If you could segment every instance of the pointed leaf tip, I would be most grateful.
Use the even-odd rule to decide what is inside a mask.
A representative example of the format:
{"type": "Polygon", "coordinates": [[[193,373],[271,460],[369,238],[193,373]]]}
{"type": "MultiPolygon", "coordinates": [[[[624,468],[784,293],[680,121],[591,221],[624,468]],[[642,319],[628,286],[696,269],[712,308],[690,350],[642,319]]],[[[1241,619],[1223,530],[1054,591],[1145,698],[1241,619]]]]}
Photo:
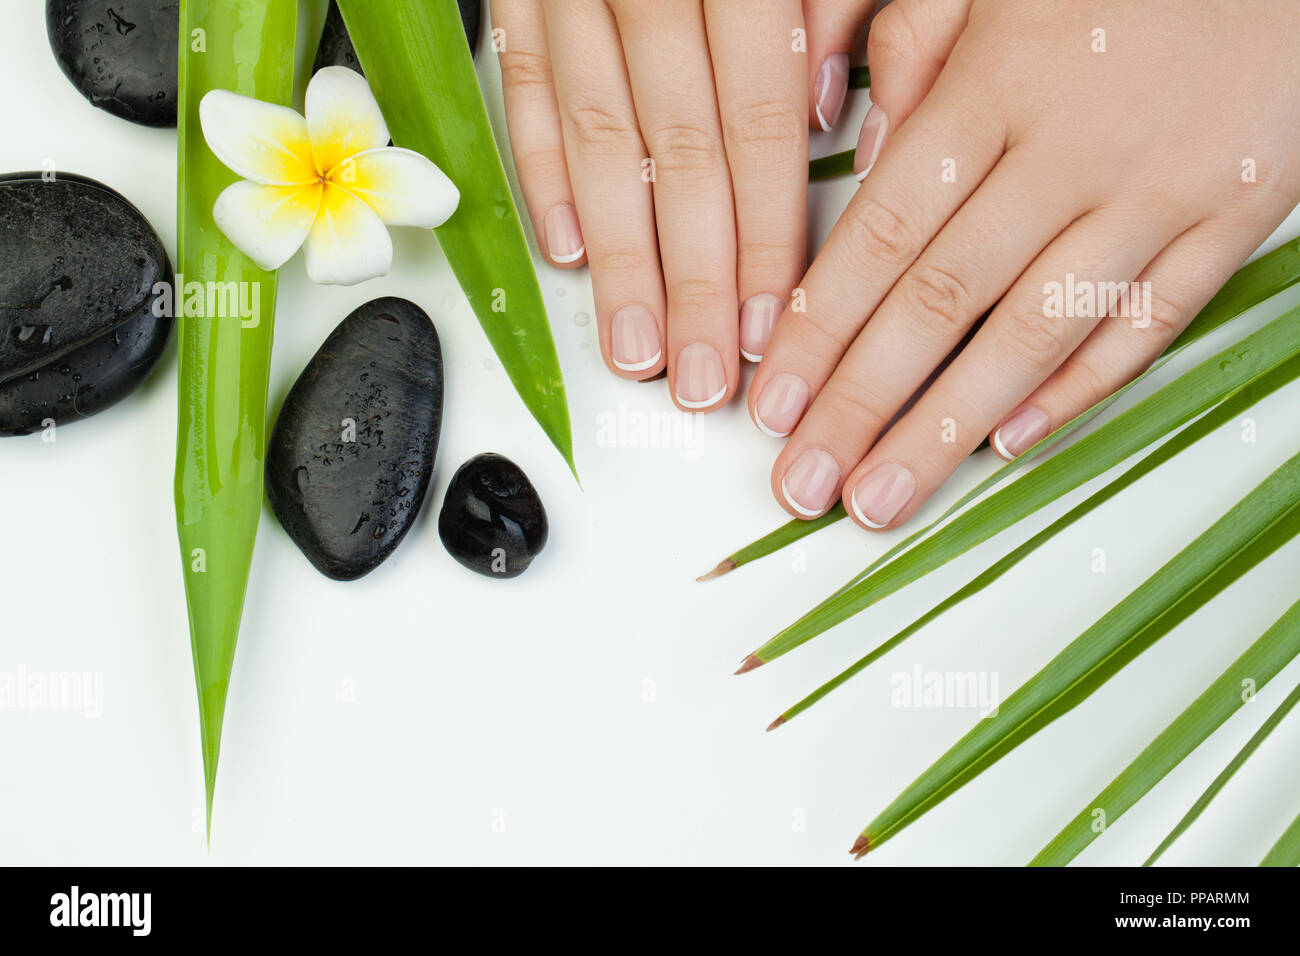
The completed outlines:
{"type": "Polygon", "coordinates": [[[705,582],[722,576],[734,570],[737,566],[734,560],[730,558],[727,558],[722,561],[710,571],[696,578],[696,582],[705,582]]]}

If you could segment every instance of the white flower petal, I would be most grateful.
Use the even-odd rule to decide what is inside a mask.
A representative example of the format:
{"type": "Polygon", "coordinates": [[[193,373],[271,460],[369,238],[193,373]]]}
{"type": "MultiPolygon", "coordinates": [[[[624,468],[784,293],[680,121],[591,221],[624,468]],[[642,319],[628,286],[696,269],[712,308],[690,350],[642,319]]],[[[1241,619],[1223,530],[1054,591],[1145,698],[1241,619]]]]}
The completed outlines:
{"type": "Polygon", "coordinates": [[[305,96],[305,109],[308,133],[316,167],[321,175],[326,175],[344,160],[366,150],[385,146],[389,141],[390,135],[376,100],[365,78],[347,67],[325,67],[315,73],[308,85],[305,96]]]}
{"type": "Polygon", "coordinates": [[[369,206],[337,185],[326,183],[316,218],[305,245],[306,267],[309,277],[316,283],[350,285],[385,274],[391,266],[393,255],[391,239],[382,221],[369,206]]]}
{"type": "Polygon", "coordinates": [[[306,240],[316,216],[323,189],[318,185],[298,186],[273,186],[240,181],[223,190],[213,208],[214,221],[223,234],[260,268],[270,271],[278,268],[290,259],[306,240]]]}
{"type": "Polygon", "coordinates": [[[420,153],[395,147],[383,147],[363,152],[345,160],[331,172],[330,181],[340,185],[369,205],[387,225],[431,228],[441,225],[453,214],[459,202],[459,193],[455,186],[439,168],[420,153]]]}
{"type": "Polygon", "coordinates": [[[294,185],[318,180],[304,118],[291,109],[222,90],[211,90],[200,101],[199,116],[204,136],[213,152],[222,163],[246,180],[269,185],[294,185]]]}

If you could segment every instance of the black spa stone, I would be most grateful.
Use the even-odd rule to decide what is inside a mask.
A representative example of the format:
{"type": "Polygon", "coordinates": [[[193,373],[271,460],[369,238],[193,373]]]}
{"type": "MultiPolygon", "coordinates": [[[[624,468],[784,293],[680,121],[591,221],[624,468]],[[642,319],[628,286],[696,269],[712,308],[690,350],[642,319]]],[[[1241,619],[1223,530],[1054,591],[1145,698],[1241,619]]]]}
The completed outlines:
{"type": "Polygon", "coordinates": [[[485,453],[470,459],[454,475],[447,490],[439,520],[439,534],[448,552],[466,567],[488,577],[513,578],[523,573],[546,544],[548,533],[547,516],[537,491],[519,466],[499,454],[485,453]]]}
{"type": "Polygon", "coordinates": [[[0,435],[24,434],[42,428],[48,419],[59,425],[100,412],[132,391],[146,377],[164,351],[173,323],[170,317],[154,315],[160,294],[154,287],[172,282],[172,272],[161,240],[136,208],[109,187],[90,179],[61,173],[48,183],[36,172],[0,175],[0,435]]]}
{"type": "Polygon", "coordinates": [[[153,127],[176,126],[178,92],[177,71],[178,60],[179,0],[46,0],[47,35],[58,64],[70,81],[92,104],[126,120],[153,127]]]}
{"type": "MultiPolygon", "coordinates": [[[[363,74],[360,63],[336,1],[331,0],[326,18],[321,40],[314,63],[313,72],[328,66],[343,66],[363,74]]],[[[481,0],[459,0],[459,9],[471,52],[476,54],[481,23],[481,0]]]]}
{"type": "Polygon", "coordinates": [[[368,574],[394,551],[415,522],[431,479],[440,430],[443,398],[443,366],[438,336],[428,314],[408,300],[388,296],[361,305],[338,325],[305,368],[285,400],[270,438],[266,468],[268,498],[282,526],[316,568],[336,580],[353,580],[368,574]]]}

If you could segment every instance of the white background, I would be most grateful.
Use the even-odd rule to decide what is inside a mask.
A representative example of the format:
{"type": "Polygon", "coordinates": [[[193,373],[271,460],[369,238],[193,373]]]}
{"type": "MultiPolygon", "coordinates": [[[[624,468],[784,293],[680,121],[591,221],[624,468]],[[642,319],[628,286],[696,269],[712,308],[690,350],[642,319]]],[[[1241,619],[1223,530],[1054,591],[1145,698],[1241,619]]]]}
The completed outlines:
{"type": "MultiPolygon", "coordinates": [[[[780,711],[915,617],[1068,506],[1064,501],[794,653],[745,677],[730,676],[740,659],[898,540],[842,524],[713,584],[693,581],[722,556],[786,520],[769,495],[768,472],[779,446],[752,427],[741,403],[696,422],[692,440],[674,448],[602,447],[599,416],[674,416],[664,385],[618,382],[599,362],[588,275],[539,267],[572,405],[581,491],[515,396],[429,233],[398,229],[392,275],[351,289],[310,285],[298,257],[283,268],[272,379],[273,408],[334,325],[358,304],[380,295],[406,295],[431,312],[443,340],[448,393],[436,475],[419,524],[388,563],[359,583],[332,583],[315,571],[265,511],[227,710],[211,851],[201,835],[202,778],[195,693],[172,505],[176,343],[142,391],[98,418],[59,429],[53,445],[32,437],[0,441],[0,671],[88,671],[102,674],[105,704],[98,720],[70,710],[0,709],[0,860],[7,863],[75,864],[378,863],[845,863],[855,833],[978,719],[975,710],[892,708],[891,675],[913,669],[993,672],[1004,697],[1300,446],[1296,385],[1254,409],[1259,441],[1245,444],[1237,423],[1214,434],[1047,545],[989,590],[966,602],[795,722],[768,736],[763,729],[780,711]],[[467,457],[491,449],[517,460],[533,478],[551,514],[551,544],[525,576],[507,583],[476,576],[449,558],[437,538],[436,517],[449,476],[467,457]],[[1090,572],[1093,548],[1106,549],[1108,572],[1090,572]]],[[[1297,597],[1300,543],[1293,542],[1173,632],[1090,699],[869,857],[868,865],[1024,863],[1297,597]]],[[[41,3],[12,4],[0,40],[4,76],[0,170],[56,167],[100,179],[127,195],[175,251],[175,132],[139,128],[90,107],[58,71],[47,45],[41,3]]],[[[1166,862],[1255,864],[1300,808],[1300,718],[1290,718],[1166,858],[1166,862]]],[[[1296,663],[1082,856],[1083,863],[1139,863],[1298,679],[1296,663]]],[[[818,244],[856,187],[851,178],[811,189],[818,244]]],[[[868,99],[856,93],[836,135],[814,137],[817,155],[852,146],[868,99]]],[[[996,466],[984,451],[918,517],[927,519],[996,466]]],[[[1291,294],[1194,352],[1203,357],[1300,298],[1291,294]]],[[[489,50],[479,68],[501,136],[499,77],[489,50]]],[[[1268,246],[1300,231],[1295,214],[1268,246]]]]}

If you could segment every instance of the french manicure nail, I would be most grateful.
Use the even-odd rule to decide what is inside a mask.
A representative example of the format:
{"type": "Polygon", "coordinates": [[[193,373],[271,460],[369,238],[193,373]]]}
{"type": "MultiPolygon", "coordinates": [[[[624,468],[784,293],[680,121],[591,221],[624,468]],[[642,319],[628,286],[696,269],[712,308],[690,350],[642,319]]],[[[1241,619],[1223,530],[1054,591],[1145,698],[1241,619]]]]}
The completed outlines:
{"type": "Polygon", "coordinates": [[[827,55],[819,69],[814,86],[816,115],[823,133],[831,131],[840,113],[846,97],[849,74],[849,59],[846,53],[827,55]]]}
{"type": "Polygon", "coordinates": [[[559,204],[549,209],[544,222],[547,240],[548,255],[556,264],[565,264],[575,262],[585,254],[585,247],[578,219],[574,207],[568,204],[559,204]]]}
{"type": "Polygon", "coordinates": [[[861,182],[871,170],[878,158],[888,131],[888,118],[880,107],[873,103],[869,108],[862,127],[854,158],[854,170],[856,179],[861,182]]]}
{"type": "Polygon", "coordinates": [[[784,438],[792,432],[803,414],[810,397],[810,388],[802,378],[790,373],[779,373],[771,378],[764,387],[755,405],[754,414],[755,422],[759,429],[771,437],[784,438]]]}
{"type": "Polygon", "coordinates": [[[678,401],[684,408],[697,409],[707,408],[717,403],[725,394],[727,387],[724,366],[717,350],[705,343],[694,343],[682,349],[677,358],[676,375],[676,389],[678,401]]]}
{"type": "Polygon", "coordinates": [[[783,303],[775,294],[761,293],[748,298],[741,309],[739,329],[740,349],[746,360],[757,363],[761,361],[783,303]]]}
{"type": "Polygon", "coordinates": [[[1032,407],[1021,410],[1001,425],[992,435],[992,442],[996,450],[1004,459],[1011,460],[1022,454],[1046,436],[1050,430],[1050,422],[1047,414],[1037,408],[1032,407]]]}
{"type": "Polygon", "coordinates": [[[827,452],[818,448],[808,448],[799,456],[787,471],[781,483],[782,492],[787,502],[796,512],[805,517],[816,517],[825,511],[840,487],[841,473],[836,460],[827,452]]]}
{"type": "Polygon", "coordinates": [[[881,529],[890,524],[910,501],[916,489],[917,481],[912,472],[903,465],[889,461],[872,470],[854,489],[851,495],[852,506],[858,521],[871,528],[881,529]]]}
{"type": "Polygon", "coordinates": [[[627,305],[615,313],[611,321],[610,335],[611,357],[615,366],[624,371],[637,372],[653,367],[663,357],[658,325],[652,313],[642,305],[627,305]]]}

